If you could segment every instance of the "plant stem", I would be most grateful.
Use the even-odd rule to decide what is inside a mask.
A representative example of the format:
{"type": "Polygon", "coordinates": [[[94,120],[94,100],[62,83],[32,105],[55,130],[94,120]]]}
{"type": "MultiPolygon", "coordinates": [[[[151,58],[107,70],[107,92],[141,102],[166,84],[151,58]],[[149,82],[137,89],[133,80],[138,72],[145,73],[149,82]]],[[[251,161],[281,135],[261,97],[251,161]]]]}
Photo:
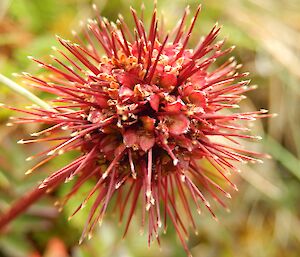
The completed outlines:
{"type": "Polygon", "coordinates": [[[45,183],[40,184],[40,185],[31,191],[26,194],[14,203],[11,206],[8,210],[4,210],[4,213],[0,217],[0,231],[3,231],[6,226],[12,221],[26,210],[33,204],[46,194],[49,189],[53,190],[64,181],[73,172],[79,167],[78,160],[79,159],[75,159],[75,160],[65,167],[59,171],[63,170],[66,172],[61,172],[61,174],[53,179],[49,181],[45,184],[45,183]],[[68,167],[67,172],[66,171],[66,167],[68,167]],[[78,166],[74,166],[75,163],[78,166]]]}
{"type": "Polygon", "coordinates": [[[32,102],[47,110],[53,110],[53,108],[48,104],[44,101],[29,91],[13,81],[5,76],[1,74],[0,75],[0,82],[1,82],[19,94],[23,96],[32,102]]]}
{"type": "Polygon", "coordinates": [[[25,211],[28,208],[41,197],[46,193],[47,188],[36,188],[15,202],[9,210],[0,216],[0,231],[2,231],[5,227],[7,225],[15,218],[25,211]]]}

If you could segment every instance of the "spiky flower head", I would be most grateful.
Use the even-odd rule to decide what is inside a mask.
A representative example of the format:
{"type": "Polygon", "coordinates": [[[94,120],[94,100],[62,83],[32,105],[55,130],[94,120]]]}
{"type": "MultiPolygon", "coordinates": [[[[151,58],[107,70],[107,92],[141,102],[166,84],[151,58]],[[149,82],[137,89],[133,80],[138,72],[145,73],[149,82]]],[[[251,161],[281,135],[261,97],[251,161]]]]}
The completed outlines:
{"type": "Polygon", "coordinates": [[[155,238],[159,243],[159,234],[162,226],[166,229],[168,218],[172,222],[185,249],[189,253],[185,238],[188,234],[187,220],[196,231],[196,226],[192,212],[193,205],[200,214],[201,204],[215,217],[209,202],[210,197],[226,207],[219,194],[231,198],[227,184],[237,191],[236,185],[231,182],[227,175],[232,171],[237,172],[236,163],[258,161],[259,154],[240,148],[239,138],[258,139],[248,133],[247,123],[240,121],[250,121],[266,116],[264,110],[244,113],[230,112],[244,98],[243,94],[253,88],[248,86],[249,81],[244,79],[248,74],[236,72],[239,67],[232,56],[219,67],[214,64],[216,60],[230,53],[234,47],[223,50],[224,41],[215,41],[221,27],[215,25],[193,50],[187,47],[200,10],[199,6],[189,26],[185,30],[188,8],[182,18],[171,34],[165,34],[158,24],[156,8],[154,10],[149,29],[145,29],[143,19],[139,18],[135,10],[131,9],[135,24],[133,33],[121,17],[114,24],[97,14],[96,19],[88,21],[82,37],[75,35],[77,44],[57,37],[65,51],[54,48],[60,57],[51,56],[57,65],[48,64],[31,57],[39,66],[51,72],[48,77],[42,79],[26,73],[22,74],[30,85],[59,97],[51,101],[51,108],[47,109],[36,107],[26,110],[17,110],[30,116],[18,118],[14,123],[39,123],[47,125],[47,129],[31,134],[40,138],[20,141],[20,143],[29,143],[45,141],[58,141],[60,142],[46,151],[29,158],[46,155],[45,159],[31,169],[29,173],[56,156],[74,149],[80,149],[81,155],[68,165],[55,172],[47,178],[20,204],[23,209],[42,195],[46,191],[74,178],[76,180],[71,190],[61,202],[61,206],[80,189],[82,184],[89,180],[95,181],[94,186],[74,213],[80,210],[93,195],[95,197],[83,233],[82,238],[90,234],[95,225],[101,221],[113,197],[119,209],[121,221],[127,208],[125,235],[138,206],[141,205],[141,226],[147,227],[149,243],[155,238]]]}

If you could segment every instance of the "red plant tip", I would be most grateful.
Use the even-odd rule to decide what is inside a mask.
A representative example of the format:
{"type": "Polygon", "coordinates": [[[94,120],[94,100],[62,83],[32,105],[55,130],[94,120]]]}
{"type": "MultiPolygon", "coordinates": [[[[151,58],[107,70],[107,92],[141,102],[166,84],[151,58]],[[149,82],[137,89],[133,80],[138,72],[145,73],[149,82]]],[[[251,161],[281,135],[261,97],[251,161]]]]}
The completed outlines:
{"type": "MultiPolygon", "coordinates": [[[[60,141],[52,148],[26,160],[42,155],[48,158],[26,173],[29,173],[57,155],[78,148],[82,154],[70,164],[53,173],[39,186],[40,194],[76,177],[74,185],[63,201],[62,206],[76,193],[82,184],[89,180],[96,181],[92,189],[71,217],[79,211],[91,197],[95,196],[81,240],[91,233],[96,224],[101,221],[113,197],[120,212],[120,220],[125,220],[125,236],[139,201],[142,206],[142,227],[148,222],[148,241],[157,240],[162,226],[166,230],[168,218],[172,222],[185,249],[189,253],[185,239],[187,234],[189,223],[196,231],[196,223],[191,209],[194,205],[200,214],[200,202],[216,218],[207,199],[211,197],[227,209],[219,194],[223,194],[227,199],[232,197],[224,188],[224,181],[233,189],[237,191],[237,186],[231,182],[227,176],[231,171],[238,171],[234,163],[261,162],[256,158],[264,155],[241,148],[238,139],[261,139],[245,133],[250,130],[244,122],[266,116],[266,110],[241,113],[231,113],[226,110],[239,107],[239,102],[244,98],[242,94],[254,88],[247,86],[249,82],[241,80],[249,74],[235,72],[239,67],[232,57],[218,67],[212,63],[231,52],[234,47],[222,50],[224,41],[214,42],[221,28],[216,24],[194,50],[187,47],[200,10],[200,5],[189,27],[185,25],[189,9],[185,10],[183,17],[172,34],[165,36],[159,28],[155,9],[148,31],[134,8],[130,8],[136,26],[133,34],[120,15],[117,25],[99,16],[96,20],[89,20],[82,38],[74,32],[78,45],[56,36],[66,52],[54,49],[62,58],[54,57],[55,66],[29,57],[51,73],[45,80],[26,73],[23,77],[34,87],[57,96],[53,103],[53,111],[35,107],[28,110],[18,110],[30,117],[17,119],[14,123],[37,123],[46,124],[48,128],[30,135],[42,138],[26,142],[60,141]],[[128,215],[125,219],[125,209],[128,209],[128,215]]],[[[18,143],[26,143],[23,139],[18,143]]]]}

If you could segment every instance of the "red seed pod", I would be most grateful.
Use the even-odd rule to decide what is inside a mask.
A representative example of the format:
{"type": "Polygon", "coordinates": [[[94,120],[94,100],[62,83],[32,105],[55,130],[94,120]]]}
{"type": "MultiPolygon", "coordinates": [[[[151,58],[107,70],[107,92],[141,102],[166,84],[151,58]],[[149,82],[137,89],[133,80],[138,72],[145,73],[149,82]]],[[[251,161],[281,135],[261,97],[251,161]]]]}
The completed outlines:
{"type": "Polygon", "coordinates": [[[20,142],[27,143],[46,141],[60,141],[46,152],[40,153],[35,156],[48,155],[46,159],[29,171],[31,171],[60,154],[78,148],[82,154],[70,164],[55,172],[43,181],[40,186],[19,202],[4,216],[0,219],[0,228],[50,189],[74,178],[76,180],[71,190],[62,201],[62,206],[76,193],[82,184],[89,180],[95,180],[94,187],[74,212],[79,211],[93,195],[96,195],[83,232],[82,239],[91,232],[97,223],[101,221],[112,198],[116,198],[121,220],[125,219],[124,210],[128,209],[129,213],[126,219],[126,234],[139,200],[142,206],[142,227],[147,223],[149,242],[156,238],[159,243],[159,235],[162,226],[166,227],[167,218],[171,220],[187,253],[190,254],[185,239],[190,224],[196,229],[192,208],[196,207],[199,213],[201,204],[215,217],[208,199],[213,198],[226,208],[220,194],[230,198],[226,184],[234,189],[238,189],[228,177],[229,171],[236,171],[235,163],[259,160],[263,155],[240,148],[236,138],[256,139],[245,133],[249,130],[243,120],[253,120],[267,116],[264,110],[244,113],[222,112],[236,107],[243,98],[243,94],[251,89],[246,81],[240,81],[248,74],[236,72],[237,65],[231,57],[218,68],[213,67],[212,63],[218,58],[231,52],[232,48],[221,50],[224,41],[214,42],[220,29],[216,24],[195,49],[186,48],[200,11],[200,5],[191,23],[185,31],[186,10],[180,24],[172,35],[165,35],[157,28],[158,21],[154,10],[149,30],[138,17],[135,10],[131,9],[136,27],[133,34],[122,19],[115,24],[108,22],[97,14],[97,19],[89,21],[84,32],[85,40],[80,40],[80,44],[70,42],[59,37],[58,40],[65,49],[57,51],[61,58],[54,58],[56,66],[34,59],[42,68],[48,70],[52,75],[43,80],[27,73],[23,75],[29,84],[39,89],[56,95],[57,99],[53,101],[51,110],[35,107],[29,110],[20,110],[10,107],[29,116],[15,119],[15,123],[37,123],[46,124],[48,129],[32,134],[41,138],[20,142]],[[60,136],[60,130],[64,130],[64,136],[60,136]],[[222,137],[221,141],[217,142],[216,137],[222,137]],[[101,58],[103,49],[106,55],[101,58]]]}

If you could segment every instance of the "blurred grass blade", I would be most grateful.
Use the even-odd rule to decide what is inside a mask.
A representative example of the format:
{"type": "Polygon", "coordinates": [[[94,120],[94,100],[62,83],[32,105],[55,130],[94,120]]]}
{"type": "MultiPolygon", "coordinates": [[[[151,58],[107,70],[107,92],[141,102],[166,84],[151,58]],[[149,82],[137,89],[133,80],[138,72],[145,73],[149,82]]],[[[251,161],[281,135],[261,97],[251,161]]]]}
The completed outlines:
{"type": "Polygon", "coordinates": [[[289,171],[296,177],[300,180],[300,160],[298,159],[286,149],[279,143],[271,137],[269,135],[266,139],[266,144],[265,144],[268,148],[268,152],[278,161],[289,171]]]}
{"type": "Polygon", "coordinates": [[[32,102],[48,110],[52,110],[51,106],[46,103],[46,102],[39,98],[35,95],[26,89],[21,86],[10,79],[1,74],[0,75],[0,82],[4,84],[19,94],[23,96],[32,102]]]}

